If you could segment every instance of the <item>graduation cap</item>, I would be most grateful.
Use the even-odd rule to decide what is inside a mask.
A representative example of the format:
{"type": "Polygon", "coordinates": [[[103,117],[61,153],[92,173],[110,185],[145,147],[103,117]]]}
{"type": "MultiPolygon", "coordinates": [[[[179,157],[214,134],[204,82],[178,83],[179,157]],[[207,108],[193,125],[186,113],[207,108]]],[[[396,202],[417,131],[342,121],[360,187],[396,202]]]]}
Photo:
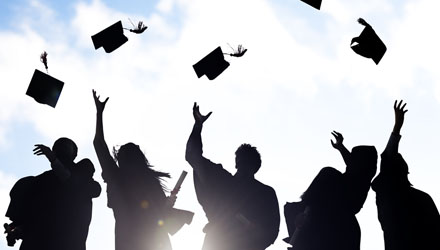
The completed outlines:
{"type": "Polygon", "coordinates": [[[206,74],[209,80],[213,80],[222,73],[225,69],[229,67],[229,62],[224,59],[224,55],[228,55],[232,57],[240,57],[245,54],[247,50],[241,45],[239,45],[237,50],[233,49],[233,53],[223,53],[221,47],[218,47],[206,56],[200,60],[200,61],[193,65],[193,67],[198,77],[199,78],[206,74]]]}
{"type": "Polygon", "coordinates": [[[319,10],[321,6],[322,0],[300,0],[315,8],[319,10]]]}
{"type": "Polygon", "coordinates": [[[128,41],[128,39],[123,33],[123,28],[122,23],[123,22],[119,21],[91,37],[94,45],[95,49],[99,49],[100,47],[104,47],[105,52],[110,53],[128,41]]]}
{"type": "Polygon", "coordinates": [[[366,27],[364,29],[359,36],[352,39],[351,43],[351,47],[355,53],[367,58],[371,58],[377,65],[384,55],[387,49],[385,45],[378,36],[370,25],[363,19],[359,17],[358,22],[366,27]]]}
{"type": "Polygon", "coordinates": [[[214,50],[198,62],[197,63],[193,65],[193,67],[198,77],[199,78],[205,75],[207,76],[209,80],[213,80],[222,73],[225,69],[229,67],[230,64],[224,58],[224,56],[220,46],[214,50]]]}
{"type": "Polygon", "coordinates": [[[33,75],[30,83],[26,92],[26,96],[27,95],[34,98],[38,102],[42,104],[46,104],[54,108],[55,108],[60,95],[63,88],[64,83],[61,81],[47,74],[36,69],[33,75]]]}

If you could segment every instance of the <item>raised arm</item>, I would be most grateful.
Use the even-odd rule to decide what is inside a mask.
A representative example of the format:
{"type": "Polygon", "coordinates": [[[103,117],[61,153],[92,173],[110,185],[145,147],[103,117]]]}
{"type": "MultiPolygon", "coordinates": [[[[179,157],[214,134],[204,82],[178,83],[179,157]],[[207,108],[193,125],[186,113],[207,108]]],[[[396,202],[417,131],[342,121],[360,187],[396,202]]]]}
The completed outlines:
{"type": "Polygon", "coordinates": [[[404,118],[405,114],[408,110],[405,110],[406,104],[404,102],[402,106],[402,100],[398,103],[397,104],[397,99],[394,104],[395,123],[394,124],[393,130],[391,134],[388,142],[384,151],[384,154],[389,155],[397,154],[398,153],[398,149],[399,143],[401,137],[400,132],[404,122],[404,118]]]}
{"type": "Polygon", "coordinates": [[[347,167],[348,166],[350,165],[350,153],[347,148],[343,145],[343,141],[344,139],[341,133],[337,132],[338,131],[333,131],[331,134],[335,137],[335,141],[334,143],[332,139],[331,142],[332,146],[340,152],[347,167]]]}
{"type": "Polygon", "coordinates": [[[210,161],[203,157],[202,143],[201,134],[203,124],[209,117],[213,113],[211,112],[204,116],[200,113],[198,104],[194,102],[193,110],[193,114],[195,122],[190,136],[187,143],[186,149],[186,153],[185,157],[188,162],[193,168],[197,173],[203,165],[205,161],[210,161]]]}
{"type": "Polygon", "coordinates": [[[45,155],[50,162],[51,163],[51,167],[54,171],[59,180],[64,181],[70,178],[71,174],[70,170],[65,166],[63,165],[59,159],[57,159],[55,153],[48,147],[42,144],[36,144],[34,149],[33,151],[35,155],[45,155]]]}
{"type": "Polygon", "coordinates": [[[103,123],[103,112],[106,104],[109,98],[108,97],[102,102],[99,100],[100,96],[97,96],[96,92],[97,91],[93,90],[93,95],[96,107],[97,115],[95,136],[93,142],[95,150],[103,172],[102,172],[104,180],[107,173],[113,169],[118,168],[112,157],[109,150],[104,138],[103,123]]]}

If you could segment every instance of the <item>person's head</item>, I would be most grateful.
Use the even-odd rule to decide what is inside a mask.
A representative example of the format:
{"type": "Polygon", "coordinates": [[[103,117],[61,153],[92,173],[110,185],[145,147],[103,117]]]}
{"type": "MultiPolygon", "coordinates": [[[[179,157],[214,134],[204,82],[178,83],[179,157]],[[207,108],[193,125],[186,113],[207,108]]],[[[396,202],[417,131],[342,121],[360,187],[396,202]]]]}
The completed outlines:
{"type": "Polygon", "coordinates": [[[254,175],[259,169],[261,165],[261,157],[257,149],[249,144],[241,144],[235,153],[235,158],[237,173],[241,173],[247,175],[254,175]]]}
{"type": "Polygon", "coordinates": [[[310,185],[301,197],[302,201],[307,205],[314,206],[324,206],[333,202],[337,202],[337,200],[341,199],[342,193],[342,188],[343,182],[342,173],[334,168],[330,167],[323,167],[320,171],[316,177],[315,177],[310,185]]]}
{"type": "Polygon", "coordinates": [[[149,163],[143,152],[141,150],[139,146],[131,142],[121,146],[118,150],[114,149],[114,155],[115,161],[117,161],[119,166],[122,168],[134,168],[141,167],[146,165],[149,166],[149,163]]]}
{"type": "Polygon", "coordinates": [[[370,176],[372,179],[376,172],[377,168],[377,159],[378,157],[376,148],[373,146],[368,146],[363,145],[359,146],[353,147],[350,157],[350,162],[354,167],[354,168],[358,169],[371,170],[367,172],[372,176],[370,176]]]}
{"type": "Polygon", "coordinates": [[[391,177],[394,181],[396,183],[400,184],[400,186],[404,186],[408,187],[412,186],[408,178],[409,170],[408,166],[406,162],[400,153],[398,153],[395,155],[390,157],[382,156],[380,167],[381,168],[380,170],[381,174],[384,174],[391,177]]]}
{"type": "Polygon", "coordinates": [[[83,177],[92,178],[95,171],[94,165],[93,164],[90,159],[84,158],[86,159],[83,159],[76,164],[76,168],[83,177]]]}
{"type": "Polygon", "coordinates": [[[148,161],[146,157],[138,145],[130,142],[122,146],[117,150],[113,148],[114,159],[118,164],[120,169],[125,173],[131,175],[135,175],[145,173],[155,178],[160,182],[163,189],[166,190],[165,186],[163,186],[161,182],[163,177],[170,178],[170,175],[167,173],[156,171],[152,169],[153,167],[148,161]]]}
{"type": "Polygon", "coordinates": [[[61,162],[65,164],[69,164],[73,163],[74,159],[76,158],[78,149],[76,145],[72,140],[68,138],[63,137],[58,139],[54,142],[54,143],[52,147],[52,151],[61,162]]]}

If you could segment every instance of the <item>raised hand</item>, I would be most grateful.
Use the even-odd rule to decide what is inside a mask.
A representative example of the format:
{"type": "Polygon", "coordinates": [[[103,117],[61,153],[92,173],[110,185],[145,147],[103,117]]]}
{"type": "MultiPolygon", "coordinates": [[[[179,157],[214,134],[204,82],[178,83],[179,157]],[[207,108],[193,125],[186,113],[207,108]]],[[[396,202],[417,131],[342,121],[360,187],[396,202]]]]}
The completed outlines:
{"type": "Polygon", "coordinates": [[[98,99],[100,98],[99,94],[98,97],[95,90],[92,90],[95,103],[96,107],[98,113],[102,113],[105,107],[107,100],[108,102],[109,97],[106,98],[105,101],[102,102],[98,99]]]}
{"type": "Polygon", "coordinates": [[[342,134],[336,131],[333,131],[331,134],[335,137],[335,141],[334,143],[332,139],[331,142],[331,143],[334,148],[339,150],[343,148],[344,146],[343,147],[343,142],[344,138],[343,138],[342,134]]]}
{"type": "Polygon", "coordinates": [[[193,108],[193,114],[195,121],[196,124],[198,124],[202,125],[209,117],[212,113],[213,112],[210,112],[206,115],[205,116],[201,115],[200,110],[199,112],[199,107],[195,101],[193,108]]]}
{"type": "Polygon", "coordinates": [[[34,150],[33,148],[34,155],[45,155],[51,163],[52,162],[56,159],[56,156],[50,148],[42,144],[36,144],[34,150]]]}
{"type": "Polygon", "coordinates": [[[393,132],[398,133],[400,133],[400,130],[403,125],[404,121],[404,117],[405,113],[409,110],[405,110],[406,105],[401,99],[399,103],[397,103],[397,99],[394,104],[395,122],[393,132]],[[403,102],[403,106],[402,104],[403,102]]]}

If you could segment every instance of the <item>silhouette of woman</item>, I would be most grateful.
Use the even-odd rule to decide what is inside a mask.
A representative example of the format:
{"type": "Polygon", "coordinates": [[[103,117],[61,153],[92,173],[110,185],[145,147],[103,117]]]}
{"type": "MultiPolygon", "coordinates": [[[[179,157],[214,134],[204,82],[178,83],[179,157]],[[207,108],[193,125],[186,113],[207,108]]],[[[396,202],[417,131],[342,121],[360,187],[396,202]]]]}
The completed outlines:
{"type": "Polygon", "coordinates": [[[164,188],[161,182],[163,177],[170,177],[169,174],[160,172],[153,170],[145,156],[138,146],[133,143],[128,143],[120,147],[119,151],[114,149],[114,160],[111,155],[104,138],[102,116],[105,105],[109,98],[101,102],[93,89],[93,94],[97,111],[97,115],[96,132],[94,140],[94,145],[102,170],[102,176],[107,185],[108,207],[113,209],[115,220],[115,250],[171,250],[171,245],[167,231],[164,222],[169,212],[173,205],[173,201],[169,202],[164,192],[164,188]]]}
{"type": "Polygon", "coordinates": [[[354,147],[350,153],[342,143],[343,139],[342,134],[335,131],[332,133],[337,142],[332,141],[332,145],[341,152],[347,167],[344,174],[334,168],[330,167],[326,167],[321,170],[301,197],[303,199],[298,203],[287,203],[285,207],[285,214],[289,232],[289,238],[285,239],[292,245],[294,250],[359,250],[361,233],[355,214],[359,212],[363,205],[367,196],[371,180],[376,172],[377,152],[373,146],[360,146],[354,147]]]}
{"type": "Polygon", "coordinates": [[[387,144],[385,149],[381,155],[380,173],[374,180],[372,184],[372,188],[376,193],[376,203],[378,212],[378,216],[384,235],[385,250],[402,250],[425,249],[440,249],[440,215],[436,206],[430,195],[413,187],[408,178],[409,171],[407,163],[399,152],[399,144],[401,137],[400,132],[404,122],[406,103],[396,101],[394,105],[395,123],[387,144]]]}

